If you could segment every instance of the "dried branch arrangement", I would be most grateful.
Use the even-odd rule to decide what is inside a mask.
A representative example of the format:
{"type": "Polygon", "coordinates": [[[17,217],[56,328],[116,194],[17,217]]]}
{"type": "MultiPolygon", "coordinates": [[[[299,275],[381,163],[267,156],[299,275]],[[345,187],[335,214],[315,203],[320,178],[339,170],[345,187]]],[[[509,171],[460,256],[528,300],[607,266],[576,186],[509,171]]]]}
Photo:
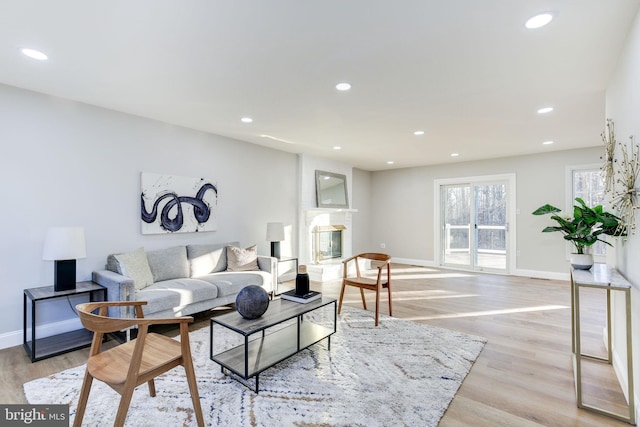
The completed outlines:
{"type": "Polygon", "coordinates": [[[613,192],[613,198],[612,205],[618,213],[620,220],[619,227],[625,227],[627,236],[631,234],[635,234],[635,210],[640,208],[638,201],[638,190],[636,190],[636,182],[640,168],[640,149],[637,143],[636,144],[632,136],[630,136],[630,143],[628,151],[623,145],[622,150],[622,159],[616,172],[617,178],[615,181],[616,186],[613,192]]]}
{"type": "Polygon", "coordinates": [[[601,169],[604,178],[605,188],[605,192],[610,193],[614,188],[614,158],[616,141],[615,136],[614,124],[612,119],[606,119],[606,130],[601,135],[605,149],[605,155],[600,159],[604,159],[604,163],[601,169]]]}

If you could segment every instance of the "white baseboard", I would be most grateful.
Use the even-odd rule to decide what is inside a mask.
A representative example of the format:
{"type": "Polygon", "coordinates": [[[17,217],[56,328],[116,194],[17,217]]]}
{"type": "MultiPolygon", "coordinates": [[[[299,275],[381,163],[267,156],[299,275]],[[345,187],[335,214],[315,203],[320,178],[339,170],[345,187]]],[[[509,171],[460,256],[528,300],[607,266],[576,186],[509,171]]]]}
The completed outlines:
{"type": "MultiPolygon", "coordinates": [[[[41,338],[75,330],[82,328],[82,324],[78,318],[74,318],[48,324],[37,325],[36,330],[37,334],[37,338],[41,338]]],[[[0,349],[3,349],[24,344],[23,343],[23,330],[8,332],[9,333],[0,334],[0,349]]],[[[30,341],[30,336],[26,338],[30,341]]]]}
{"type": "Polygon", "coordinates": [[[566,281],[570,280],[570,273],[559,273],[543,271],[533,270],[516,269],[511,275],[523,277],[529,277],[539,279],[559,280],[566,281]]]}
{"type": "Polygon", "coordinates": [[[411,265],[427,267],[437,267],[434,261],[415,259],[402,258],[392,257],[392,262],[395,263],[411,265]]]}

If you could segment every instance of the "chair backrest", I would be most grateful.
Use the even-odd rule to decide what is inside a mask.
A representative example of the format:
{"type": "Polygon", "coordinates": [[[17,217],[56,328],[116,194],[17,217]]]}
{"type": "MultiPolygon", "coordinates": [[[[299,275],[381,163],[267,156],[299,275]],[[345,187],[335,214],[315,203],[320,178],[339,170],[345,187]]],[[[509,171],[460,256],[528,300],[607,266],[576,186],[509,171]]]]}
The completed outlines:
{"type": "Polygon", "coordinates": [[[364,258],[377,261],[388,262],[391,260],[391,256],[387,254],[381,253],[363,253],[356,255],[357,257],[364,258]]]}
{"type": "Polygon", "coordinates": [[[145,301],[141,301],[135,306],[137,318],[130,319],[111,317],[107,317],[107,310],[109,306],[120,306],[124,304],[117,303],[99,302],[78,304],[76,307],[82,324],[89,331],[100,333],[110,333],[126,329],[138,325],[143,316],[141,306],[147,303],[145,301]],[[98,310],[97,314],[93,313],[98,310]]]}
{"type": "Polygon", "coordinates": [[[361,258],[368,259],[372,261],[372,266],[378,269],[378,279],[381,276],[382,268],[387,267],[387,276],[390,281],[390,270],[389,268],[391,257],[390,255],[382,253],[376,253],[371,252],[367,253],[360,253],[342,261],[344,265],[343,270],[343,278],[345,278],[349,275],[348,270],[348,266],[349,262],[354,261],[355,265],[356,277],[361,278],[360,265],[357,259],[361,258]]]}

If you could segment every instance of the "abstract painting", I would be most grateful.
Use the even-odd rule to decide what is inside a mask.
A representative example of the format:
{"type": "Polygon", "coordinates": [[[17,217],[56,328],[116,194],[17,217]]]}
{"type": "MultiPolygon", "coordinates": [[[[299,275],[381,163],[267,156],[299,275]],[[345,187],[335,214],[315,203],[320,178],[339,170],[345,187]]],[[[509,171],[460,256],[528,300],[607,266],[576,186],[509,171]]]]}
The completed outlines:
{"type": "Polygon", "coordinates": [[[158,234],[165,233],[215,231],[217,227],[217,208],[218,192],[216,183],[209,179],[167,175],[142,172],[141,177],[141,206],[142,234],[158,234]]]}

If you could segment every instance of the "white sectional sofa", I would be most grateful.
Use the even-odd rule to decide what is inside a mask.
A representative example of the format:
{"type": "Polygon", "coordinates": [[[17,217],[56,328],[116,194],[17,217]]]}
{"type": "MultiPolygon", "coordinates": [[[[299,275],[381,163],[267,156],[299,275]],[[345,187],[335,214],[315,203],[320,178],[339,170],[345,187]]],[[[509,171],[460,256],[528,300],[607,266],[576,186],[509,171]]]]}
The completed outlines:
{"type": "MultiPolygon", "coordinates": [[[[108,255],[106,269],[92,272],[93,281],[107,288],[107,300],[112,301],[145,300],[149,303],[142,307],[145,317],[165,317],[189,315],[234,302],[239,291],[247,285],[260,285],[270,294],[275,288],[277,259],[266,256],[257,256],[255,246],[243,250],[236,241],[219,244],[198,244],[172,247],[158,250],[146,251],[142,248],[132,252],[108,255]]],[[[131,313],[125,311],[124,306],[120,312],[110,312],[110,316],[130,317],[131,313]]]]}

